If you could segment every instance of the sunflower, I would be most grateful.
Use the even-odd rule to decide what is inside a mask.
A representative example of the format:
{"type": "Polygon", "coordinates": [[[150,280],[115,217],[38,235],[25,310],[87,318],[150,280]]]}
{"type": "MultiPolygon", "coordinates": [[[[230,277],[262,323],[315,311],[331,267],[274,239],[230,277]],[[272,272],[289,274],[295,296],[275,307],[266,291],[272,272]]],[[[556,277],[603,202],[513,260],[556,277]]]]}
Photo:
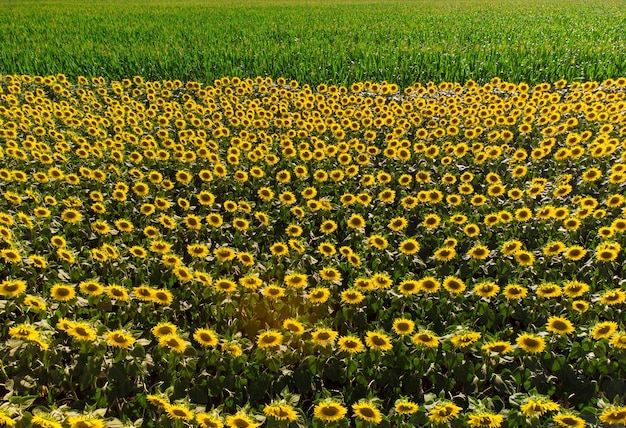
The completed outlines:
{"type": "Polygon", "coordinates": [[[598,340],[604,338],[608,339],[618,330],[618,326],[616,322],[612,321],[602,321],[604,322],[599,322],[593,327],[591,331],[591,335],[594,339],[598,340]]]}
{"type": "Polygon", "coordinates": [[[474,293],[481,297],[486,298],[490,298],[494,296],[499,292],[500,288],[498,285],[491,281],[484,281],[474,286],[474,293]]]}
{"type": "Polygon", "coordinates": [[[396,194],[395,190],[389,189],[387,188],[378,193],[378,199],[383,203],[390,203],[394,201],[396,194]]]}
{"type": "Polygon", "coordinates": [[[404,318],[399,318],[394,320],[393,325],[393,329],[396,334],[403,335],[407,335],[413,333],[415,327],[415,323],[412,320],[404,318]]]}
{"type": "Polygon", "coordinates": [[[73,286],[68,284],[56,284],[51,288],[50,293],[51,297],[56,300],[62,302],[67,302],[73,299],[76,295],[75,290],[73,286]]]}
{"type": "Polygon", "coordinates": [[[379,424],[382,420],[382,416],[380,411],[374,402],[370,400],[366,400],[362,399],[352,405],[352,409],[356,418],[360,420],[372,423],[379,424]]]}
{"type": "Polygon", "coordinates": [[[286,244],[282,242],[276,242],[270,246],[270,252],[275,256],[280,257],[287,256],[289,253],[289,246],[286,244]]]}
{"type": "Polygon", "coordinates": [[[18,249],[11,248],[7,248],[9,249],[4,249],[0,251],[0,257],[1,257],[8,263],[18,263],[22,261],[22,257],[17,250],[18,249]]]}
{"type": "Polygon", "coordinates": [[[341,301],[344,303],[349,304],[351,305],[360,303],[365,297],[361,292],[355,289],[347,289],[342,292],[340,296],[341,296],[341,301]]]}
{"type": "Polygon", "coordinates": [[[583,313],[587,311],[590,305],[586,302],[581,300],[576,300],[572,302],[572,309],[580,313],[583,313]]]}
{"type": "Polygon", "coordinates": [[[423,278],[419,282],[418,280],[418,284],[419,290],[423,291],[427,293],[433,293],[439,290],[441,284],[440,283],[437,279],[431,276],[423,278]]]}
{"type": "Polygon", "coordinates": [[[468,254],[470,258],[477,260],[483,260],[489,257],[490,252],[489,248],[483,245],[476,245],[474,246],[468,250],[467,254],[468,254]]]}
{"type": "Polygon", "coordinates": [[[386,249],[388,245],[388,241],[387,240],[384,236],[376,234],[372,234],[367,240],[367,245],[371,247],[378,248],[376,249],[382,250],[386,249]]]}
{"type": "Polygon", "coordinates": [[[160,346],[165,347],[171,350],[179,353],[183,353],[189,344],[183,339],[179,336],[175,334],[169,334],[161,337],[160,336],[158,341],[160,346]]]}
{"type": "Polygon", "coordinates": [[[203,244],[190,244],[192,245],[187,245],[187,252],[190,256],[198,258],[202,258],[206,257],[209,253],[209,250],[207,246],[203,244]]]}
{"type": "Polygon", "coordinates": [[[16,425],[16,421],[3,409],[0,409],[0,425],[6,426],[8,427],[12,427],[16,425]]]}
{"type": "Polygon", "coordinates": [[[171,248],[171,244],[161,240],[155,240],[150,243],[150,248],[149,246],[150,251],[154,252],[158,254],[167,254],[171,248]]]}
{"type": "Polygon", "coordinates": [[[434,252],[433,256],[434,256],[435,260],[442,262],[447,262],[453,259],[456,255],[456,251],[453,247],[447,246],[443,246],[445,247],[439,248],[434,252]]]}
{"type": "Polygon", "coordinates": [[[575,298],[579,297],[586,293],[590,288],[588,284],[578,281],[569,281],[563,285],[563,291],[568,297],[575,298]]]}
{"type": "MultiPolygon", "coordinates": [[[[472,223],[467,223],[463,229],[463,233],[471,238],[480,235],[480,229],[476,224],[472,223]]],[[[489,252],[487,252],[487,257],[489,254],[489,252]]]]}
{"type": "Polygon", "coordinates": [[[342,277],[340,272],[336,269],[331,267],[327,267],[320,270],[320,275],[323,280],[335,282],[341,281],[342,277]]]}
{"type": "Polygon", "coordinates": [[[419,410],[419,405],[416,403],[405,398],[401,398],[394,403],[394,409],[397,413],[407,415],[411,415],[415,413],[419,410]]]}
{"type": "Polygon", "coordinates": [[[161,322],[151,329],[151,331],[154,336],[158,338],[164,337],[170,335],[175,335],[177,330],[177,326],[171,323],[167,322],[161,322]]]}
{"type": "Polygon", "coordinates": [[[501,292],[507,300],[519,300],[525,298],[528,293],[528,289],[518,284],[510,284],[503,288],[505,289],[501,292]]]}
{"type": "Polygon", "coordinates": [[[587,251],[583,247],[578,245],[575,245],[568,248],[564,251],[564,257],[569,260],[576,261],[577,261],[581,259],[586,255],[587,251]]]}
{"type": "Polygon", "coordinates": [[[100,235],[105,235],[109,233],[111,229],[108,223],[104,221],[100,220],[96,220],[95,222],[91,223],[91,229],[95,232],[100,235]]]}
{"type": "Polygon", "coordinates": [[[617,348],[622,349],[626,349],[626,333],[614,333],[611,337],[610,341],[611,345],[617,348]]]}
{"type": "Polygon", "coordinates": [[[504,419],[503,415],[486,412],[477,413],[468,415],[468,422],[469,426],[474,427],[482,427],[497,428],[501,426],[504,419]]]}
{"type": "Polygon", "coordinates": [[[217,414],[203,413],[198,413],[195,418],[199,425],[203,428],[223,428],[223,423],[221,418],[217,414]]]}
{"type": "Polygon", "coordinates": [[[276,330],[267,330],[262,333],[258,334],[257,337],[256,342],[259,348],[274,348],[281,345],[283,342],[283,334],[276,330]]]}
{"type": "Polygon", "coordinates": [[[213,330],[202,328],[198,328],[194,333],[193,337],[198,343],[204,347],[214,347],[218,345],[219,339],[217,334],[213,330]]]}
{"type": "Polygon", "coordinates": [[[37,311],[44,311],[47,309],[47,305],[45,301],[42,299],[38,297],[30,295],[26,295],[24,299],[24,304],[30,308],[37,311]]]}
{"type": "Polygon", "coordinates": [[[549,256],[553,256],[557,255],[561,253],[566,250],[565,249],[566,247],[564,243],[560,241],[554,241],[545,245],[542,250],[544,255],[549,256]]]}
{"type": "Polygon", "coordinates": [[[414,239],[410,238],[401,242],[398,248],[400,252],[406,255],[412,255],[420,251],[420,244],[414,239]]]}
{"type": "Polygon", "coordinates": [[[155,289],[152,294],[151,299],[154,302],[158,304],[167,306],[171,304],[173,300],[173,295],[169,290],[165,289],[155,289]]]}
{"type": "Polygon", "coordinates": [[[438,215],[434,214],[430,214],[425,217],[422,223],[422,225],[428,229],[434,229],[438,227],[441,221],[441,219],[438,215]]]}
{"type": "Polygon", "coordinates": [[[404,295],[409,295],[417,293],[420,289],[420,283],[419,281],[411,280],[404,280],[399,284],[398,288],[400,292],[404,295]]]}
{"type": "Polygon", "coordinates": [[[517,336],[516,341],[517,345],[525,351],[529,353],[541,353],[545,349],[546,345],[545,340],[540,336],[534,334],[528,333],[523,333],[517,336]]]}
{"type": "Polygon", "coordinates": [[[164,409],[169,419],[178,419],[186,421],[193,420],[194,416],[193,412],[186,407],[181,405],[171,404],[167,404],[164,409]]]}
{"type": "Polygon", "coordinates": [[[21,280],[4,280],[0,285],[0,295],[8,297],[14,297],[19,295],[23,293],[26,289],[26,283],[21,280]]]}
{"type": "Polygon", "coordinates": [[[284,277],[284,281],[287,286],[298,289],[305,287],[307,285],[308,279],[306,274],[292,273],[294,274],[289,274],[284,277]]]}
{"type": "Polygon", "coordinates": [[[263,412],[265,415],[273,418],[279,421],[286,421],[293,422],[297,421],[299,416],[297,411],[291,405],[279,403],[273,403],[264,407],[263,412]]]}
{"type": "Polygon", "coordinates": [[[603,245],[599,245],[596,251],[596,260],[602,262],[610,262],[616,260],[620,250],[613,247],[603,245]]]}
{"type": "Polygon", "coordinates": [[[544,298],[551,298],[560,296],[562,293],[561,287],[556,284],[547,282],[549,283],[544,283],[539,286],[536,291],[537,295],[544,298]]]}
{"type": "Polygon", "coordinates": [[[617,218],[611,223],[611,227],[615,232],[616,233],[624,233],[625,230],[626,232],[626,219],[622,218],[617,218]]]}
{"type": "Polygon", "coordinates": [[[223,219],[221,215],[217,213],[211,213],[213,214],[208,214],[205,218],[206,221],[208,225],[214,228],[218,228],[222,226],[223,222],[223,219]]]}
{"type": "Polygon", "coordinates": [[[529,208],[525,207],[524,207],[517,210],[516,209],[515,215],[515,219],[519,222],[526,222],[530,220],[533,216],[532,212],[529,208]]]}
{"type": "Polygon", "coordinates": [[[449,292],[453,294],[457,294],[461,293],[465,291],[466,287],[465,283],[459,278],[454,276],[447,276],[443,282],[443,287],[449,292]]]}
{"type": "Polygon", "coordinates": [[[50,242],[53,247],[58,248],[62,248],[66,247],[67,243],[66,239],[63,236],[55,235],[50,238],[50,242]]]}
{"type": "Polygon", "coordinates": [[[128,292],[126,288],[119,285],[112,284],[106,287],[106,294],[112,299],[120,301],[129,301],[129,296],[128,292]]]}
{"type": "Polygon", "coordinates": [[[353,353],[359,353],[364,351],[365,347],[362,341],[358,337],[351,335],[346,336],[342,336],[338,338],[338,345],[341,351],[347,352],[352,354],[353,353]]]}
{"type": "Polygon", "coordinates": [[[446,402],[438,402],[432,407],[428,411],[428,417],[430,421],[440,424],[445,424],[458,417],[462,409],[462,408],[454,404],[455,403],[444,401],[446,402]]]}
{"type": "Polygon", "coordinates": [[[558,334],[568,334],[574,332],[574,326],[570,321],[565,318],[556,316],[551,316],[548,320],[546,327],[548,331],[558,334]]]}
{"type": "Polygon", "coordinates": [[[63,211],[61,215],[61,219],[66,222],[72,224],[76,223],[81,221],[83,216],[80,212],[74,209],[68,208],[63,211]]]}
{"type": "Polygon", "coordinates": [[[580,220],[574,217],[571,217],[564,219],[562,224],[565,229],[569,231],[575,231],[579,228],[581,224],[580,220]]]}
{"type": "Polygon", "coordinates": [[[324,256],[329,257],[335,254],[336,253],[336,249],[335,247],[332,243],[328,242],[323,242],[318,245],[318,251],[324,256]]]}
{"type": "Polygon", "coordinates": [[[586,425],[585,421],[581,418],[570,413],[559,413],[553,417],[553,421],[557,423],[559,426],[573,428],[584,428],[586,425]]]}
{"type": "Polygon", "coordinates": [[[481,333],[472,331],[463,331],[452,336],[450,340],[455,348],[465,348],[479,340],[481,337],[481,333]]]}
{"type": "Polygon", "coordinates": [[[83,293],[89,296],[96,296],[100,295],[105,291],[105,287],[97,281],[93,280],[83,281],[79,283],[79,290],[83,293]]]}
{"type": "Polygon", "coordinates": [[[360,215],[358,214],[354,214],[349,217],[347,222],[347,226],[352,229],[362,229],[365,227],[366,223],[365,219],[360,215]]]}
{"type": "Polygon", "coordinates": [[[33,426],[37,426],[43,428],[63,428],[63,424],[59,422],[51,415],[40,413],[33,416],[30,422],[33,426]]]}
{"type": "Polygon", "coordinates": [[[324,422],[336,422],[344,419],[348,409],[339,402],[333,399],[329,398],[320,402],[315,406],[314,411],[314,416],[324,422]]]}
{"type": "Polygon", "coordinates": [[[294,237],[293,238],[300,236],[302,234],[303,230],[299,225],[292,223],[293,224],[289,224],[285,229],[285,233],[290,237],[294,237]]]}
{"type": "Polygon", "coordinates": [[[230,248],[226,247],[217,247],[213,252],[218,261],[223,263],[226,262],[230,261],[234,259],[236,255],[234,250],[230,248]]]}
{"type": "Polygon", "coordinates": [[[105,339],[108,344],[115,347],[124,348],[128,348],[134,344],[135,340],[131,335],[126,332],[122,330],[114,330],[106,332],[105,339]]]}
{"type": "Polygon", "coordinates": [[[611,425],[626,424],[626,406],[621,406],[611,405],[603,410],[599,417],[600,421],[611,425]]]}
{"type": "Polygon", "coordinates": [[[531,418],[541,416],[546,413],[552,411],[557,411],[560,409],[560,405],[552,401],[548,398],[543,396],[532,396],[527,399],[525,403],[520,406],[521,411],[526,417],[531,418]]]}
{"type": "Polygon", "coordinates": [[[535,257],[532,252],[523,250],[519,250],[514,253],[515,260],[518,262],[519,265],[524,266],[532,266],[535,260],[535,257]]]}
{"type": "Polygon", "coordinates": [[[78,340],[83,341],[90,341],[88,342],[94,341],[97,337],[96,331],[87,324],[82,322],[75,322],[67,331],[67,333],[78,340]]]}
{"type": "Polygon", "coordinates": [[[302,335],[305,331],[304,325],[302,323],[297,320],[293,318],[289,318],[285,320],[284,319],[282,326],[292,334],[298,335],[302,335]]]}
{"type": "Polygon", "coordinates": [[[600,301],[604,304],[611,306],[620,304],[626,301],[626,293],[623,289],[615,288],[617,289],[612,289],[604,291],[600,297],[600,301]]]}
{"type": "Polygon", "coordinates": [[[392,219],[391,219],[387,226],[390,229],[395,232],[398,232],[403,230],[407,227],[408,223],[407,219],[404,217],[396,217],[392,219]]]}
{"type": "Polygon", "coordinates": [[[221,278],[213,282],[213,287],[220,291],[226,292],[227,293],[231,293],[236,291],[237,289],[237,284],[233,281],[229,279],[223,278],[221,278]]]}
{"type": "Polygon", "coordinates": [[[11,338],[25,340],[34,340],[39,338],[40,334],[38,330],[34,327],[30,325],[26,324],[18,324],[9,328],[9,335],[11,338]]]}
{"type": "Polygon", "coordinates": [[[366,345],[372,349],[383,352],[393,349],[393,344],[391,342],[391,338],[386,334],[381,332],[371,331],[366,332],[366,337],[365,341],[366,345]]]}
{"type": "Polygon", "coordinates": [[[322,287],[318,287],[313,289],[308,293],[308,299],[313,303],[323,303],[327,301],[330,296],[330,291],[328,288],[322,287]]]}
{"type": "Polygon", "coordinates": [[[323,328],[318,328],[311,333],[311,340],[314,344],[322,346],[326,346],[330,344],[334,343],[338,336],[338,332],[331,329],[323,328]]]}
{"type": "Polygon", "coordinates": [[[481,348],[484,351],[488,353],[494,353],[503,355],[511,352],[513,349],[512,345],[506,341],[492,341],[484,344],[481,348]]]}
{"type": "Polygon", "coordinates": [[[322,223],[320,227],[320,231],[325,234],[329,234],[333,232],[338,228],[337,223],[331,220],[327,220],[322,223]]]}

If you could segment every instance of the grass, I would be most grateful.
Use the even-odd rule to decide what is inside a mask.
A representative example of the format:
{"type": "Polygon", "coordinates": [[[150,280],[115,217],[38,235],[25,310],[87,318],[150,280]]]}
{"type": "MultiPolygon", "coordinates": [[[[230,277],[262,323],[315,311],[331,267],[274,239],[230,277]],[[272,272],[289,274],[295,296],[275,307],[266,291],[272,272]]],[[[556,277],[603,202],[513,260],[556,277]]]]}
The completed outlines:
{"type": "Polygon", "coordinates": [[[484,82],[497,75],[508,81],[532,83],[561,80],[601,80],[626,74],[626,33],[623,28],[625,2],[569,0],[516,2],[512,0],[420,1],[340,1],[237,1],[232,2],[187,0],[150,2],[109,0],[102,2],[80,2],[61,0],[41,2],[26,1],[1,3],[0,8],[0,74],[55,74],[99,76],[115,79],[138,75],[151,79],[176,79],[208,82],[223,76],[282,76],[309,84],[328,83],[347,84],[357,81],[387,81],[406,86],[418,81],[464,81],[471,79],[484,82]]]}

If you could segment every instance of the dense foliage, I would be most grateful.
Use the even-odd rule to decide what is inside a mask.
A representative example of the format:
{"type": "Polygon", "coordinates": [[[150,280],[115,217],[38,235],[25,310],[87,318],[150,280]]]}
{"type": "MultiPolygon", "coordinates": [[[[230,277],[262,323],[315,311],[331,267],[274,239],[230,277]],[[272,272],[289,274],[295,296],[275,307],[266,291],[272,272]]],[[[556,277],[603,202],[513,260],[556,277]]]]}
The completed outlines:
{"type": "Polygon", "coordinates": [[[1,385],[0,426],[91,427],[119,425],[233,427],[347,424],[395,426],[578,426],[625,422],[626,354],[624,264],[626,154],[626,79],[530,85],[499,81],[413,85],[401,91],[393,84],[365,82],[345,87],[322,84],[314,88],[289,80],[222,78],[207,86],[197,82],[122,80],[6,75],[0,80],[0,186],[0,318],[1,385]]]}

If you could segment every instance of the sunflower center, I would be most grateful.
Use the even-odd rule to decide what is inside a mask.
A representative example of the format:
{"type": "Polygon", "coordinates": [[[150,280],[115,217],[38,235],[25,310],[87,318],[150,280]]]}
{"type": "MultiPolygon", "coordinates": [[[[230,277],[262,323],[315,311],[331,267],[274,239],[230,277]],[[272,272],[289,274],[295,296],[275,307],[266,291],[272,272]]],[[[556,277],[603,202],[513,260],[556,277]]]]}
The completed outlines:
{"type": "Polygon", "coordinates": [[[555,320],[557,321],[553,321],[552,326],[555,329],[561,331],[567,330],[568,328],[568,324],[560,320],[555,320]]]}
{"type": "Polygon", "coordinates": [[[122,343],[126,342],[126,338],[122,335],[117,333],[112,336],[112,340],[117,343],[122,343]]]}
{"type": "Polygon", "coordinates": [[[77,334],[81,336],[85,336],[89,334],[88,333],[84,327],[79,327],[81,326],[75,328],[76,335],[77,334]]]}
{"type": "Polygon", "coordinates": [[[385,339],[379,336],[373,336],[371,340],[372,340],[372,344],[373,343],[377,346],[382,346],[386,344],[387,342],[385,339]]]}
{"type": "Polygon", "coordinates": [[[536,347],[540,344],[539,343],[536,339],[530,338],[525,338],[524,340],[524,344],[529,347],[532,348],[536,347]]]}
{"type": "Polygon", "coordinates": [[[365,408],[360,409],[360,413],[366,418],[374,418],[376,415],[373,409],[367,407],[365,408]]]}
{"type": "Polygon", "coordinates": [[[330,406],[326,406],[321,409],[321,414],[322,412],[325,416],[332,417],[337,415],[339,411],[336,407],[330,406]]]}

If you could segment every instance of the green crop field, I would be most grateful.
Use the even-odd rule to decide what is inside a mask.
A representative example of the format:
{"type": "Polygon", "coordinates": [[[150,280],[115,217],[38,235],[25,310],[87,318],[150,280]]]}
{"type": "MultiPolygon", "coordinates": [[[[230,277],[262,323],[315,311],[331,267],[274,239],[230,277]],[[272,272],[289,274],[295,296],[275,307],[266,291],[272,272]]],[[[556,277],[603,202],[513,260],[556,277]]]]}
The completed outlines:
{"type": "Polygon", "coordinates": [[[263,1],[108,1],[5,1],[0,3],[0,428],[250,428],[397,427],[544,428],[625,427],[626,414],[626,2],[569,0],[263,1]]]}
{"type": "Polygon", "coordinates": [[[599,80],[626,74],[626,14],[624,1],[548,0],[496,0],[338,1],[323,0],[303,1],[219,1],[215,0],[137,1],[107,1],[100,2],[50,1],[9,1],[0,3],[0,73],[53,74],[100,76],[117,79],[137,75],[150,79],[177,79],[210,82],[223,76],[255,77],[260,76],[283,77],[310,84],[327,83],[347,84],[358,81],[387,81],[406,86],[416,82],[465,81],[469,79],[485,81],[496,75],[508,81],[534,83],[559,80],[599,80]]]}

